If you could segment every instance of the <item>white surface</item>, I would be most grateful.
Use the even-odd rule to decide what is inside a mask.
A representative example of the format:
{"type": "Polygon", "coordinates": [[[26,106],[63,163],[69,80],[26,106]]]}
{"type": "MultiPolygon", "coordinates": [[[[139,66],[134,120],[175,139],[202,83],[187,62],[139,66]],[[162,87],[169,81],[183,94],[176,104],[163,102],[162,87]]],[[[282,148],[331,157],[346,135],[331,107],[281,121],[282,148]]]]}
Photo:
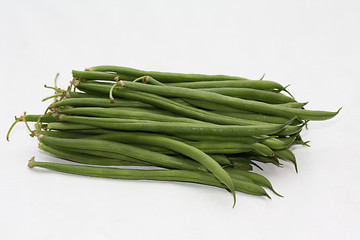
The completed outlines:
{"type": "Polygon", "coordinates": [[[358,221],[360,197],[359,111],[360,1],[139,1],[34,1],[1,1],[0,18],[1,123],[0,226],[0,239],[238,239],[359,239],[358,221]],[[273,200],[239,194],[236,208],[232,209],[232,195],[220,189],[192,184],[111,180],[74,176],[37,169],[31,170],[26,167],[27,161],[34,154],[37,160],[50,161],[51,157],[37,151],[37,140],[29,138],[25,127],[20,124],[14,129],[9,143],[5,141],[5,134],[15,115],[19,115],[25,110],[31,113],[42,113],[47,104],[39,101],[53,92],[42,88],[43,84],[52,84],[55,73],[60,72],[59,84],[64,87],[71,78],[71,70],[102,64],[122,65],[144,69],[179,72],[238,75],[256,79],[266,72],[266,79],[277,81],[285,85],[291,84],[290,91],[301,101],[309,101],[308,109],[336,110],[343,105],[341,113],[334,119],[322,122],[311,122],[308,130],[303,133],[304,139],[311,141],[311,148],[298,147],[294,150],[299,163],[299,174],[295,174],[292,166],[287,164],[281,169],[265,165],[265,174],[284,198],[279,198],[272,194],[273,200]]]}

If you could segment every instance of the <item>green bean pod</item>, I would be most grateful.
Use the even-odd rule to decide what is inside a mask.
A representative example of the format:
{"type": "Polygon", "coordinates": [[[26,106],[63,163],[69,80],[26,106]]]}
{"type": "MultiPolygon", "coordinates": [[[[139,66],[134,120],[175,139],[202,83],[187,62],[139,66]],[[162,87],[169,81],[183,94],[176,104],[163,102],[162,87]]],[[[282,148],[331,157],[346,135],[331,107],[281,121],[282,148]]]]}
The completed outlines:
{"type": "MultiPolygon", "coordinates": [[[[206,154],[196,148],[179,141],[172,139],[160,136],[154,135],[142,135],[138,134],[136,135],[130,135],[133,142],[143,143],[159,147],[164,147],[182,154],[191,158],[198,162],[207,168],[211,172],[222,182],[228,187],[233,194],[234,200],[234,204],[236,201],[235,190],[231,179],[218,163],[206,154]]],[[[106,149],[110,152],[114,151],[114,149],[118,144],[118,148],[122,148],[127,147],[127,151],[130,152],[132,147],[133,151],[142,150],[146,155],[146,153],[150,156],[154,155],[154,152],[149,151],[120,143],[116,143],[104,140],[77,139],[73,140],[75,144],[77,140],[79,144],[84,144],[91,145],[99,148],[93,150],[101,150],[101,146],[104,150],[106,149]],[[104,144],[108,144],[109,146],[105,148],[104,144]]],[[[139,158],[139,153],[136,153],[135,156],[140,159],[146,161],[145,156],[143,159],[139,158]]],[[[46,137],[39,139],[42,141],[46,141],[50,137],[46,137]]],[[[174,161],[171,163],[186,163],[183,161],[174,161]]],[[[178,166],[174,168],[179,168],[179,166],[175,164],[172,166],[178,166]]],[[[163,158],[166,158],[164,154],[163,158]]],[[[85,147],[88,149],[88,146],[85,147]]],[[[123,153],[121,154],[128,155],[123,153]]],[[[59,142],[61,142],[61,138],[59,142]]]]}
{"type": "Polygon", "coordinates": [[[171,116],[160,113],[160,114],[156,111],[147,111],[142,109],[130,108],[112,108],[90,107],[79,107],[75,108],[70,108],[60,109],[57,111],[61,114],[66,114],[84,116],[106,117],[113,118],[135,119],[142,120],[149,120],[163,122],[176,122],[206,124],[210,124],[201,121],[183,117],[175,116],[171,116]]]}
{"type": "Polygon", "coordinates": [[[275,156],[276,156],[281,159],[289,161],[293,163],[296,171],[298,174],[298,169],[296,160],[295,156],[289,149],[285,148],[286,149],[274,150],[275,156]]]}
{"type": "Polygon", "coordinates": [[[136,83],[131,82],[121,81],[120,85],[123,87],[146,92],[160,95],[170,97],[175,97],[195,99],[204,100],[225,105],[244,110],[283,117],[289,117],[291,118],[296,116],[302,119],[307,120],[326,120],[336,116],[340,109],[336,112],[331,112],[311,110],[283,107],[271,105],[266,103],[236,98],[222,95],[215,93],[192,89],[178,87],[164,86],[159,86],[136,83]]]}
{"type": "Polygon", "coordinates": [[[246,78],[232,76],[222,75],[215,75],[195,74],[173,73],[167,72],[149,71],[145,71],[137,69],[125,67],[117,66],[96,66],[89,68],[89,71],[98,71],[111,72],[115,72],[119,74],[131,76],[136,77],[147,76],[145,75],[151,76],[159,81],[164,83],[175,82],[183,82],[204,81],[208,81],[231,80],[243,80],[246,78]]]}
{"type": "Polygon", "coordinates": [[[151,105],[140,102],[123,99],[115,99],[115,101],[114,102],[110,102],[108,98],[102,98],[98,97],[100,98],[68,98],[51,104],[51,107],[56,108],[65,106],[84,107],[101,107],[105,108],[120,107],[143,108],[153,108],[153,106],[151,105]]]}
{"type": "MultiPolygon", "coordinates": [[[[170,135],[189,134],[199,135],[206,134],[217,136],[254,136],[275,134],[285,127],[287,124],[277,125],[272,125],[268,124],[262,125],[236,126],[238,125],[211,125],[203,124],[181,123],[157,122],[146,121],[136,122],[136,120],[128,121],[130,122],[121,121],[121,119],[89,117],[71,116],[60,116],[60,120],[63,122],[74,123],[78,124],[85,129],[84,124],[86,124],[95,128],[100,128],[130,131],[139,131],[165,133],[170,135]]],[[[91,130],[91,127],[87,128],[91,130]]]]}
{"type": "Polygon", "coordinates": [[[276,82],[272,81],[260,80],[244,80],[240,81],[236,80],[227,80],[223,81],[208,81],[194,82],[174,83],[170,83],[166,86],[175,87],[188,88],[192,89],[215,88],[248,88],[267,91],[280,91],[284,89],[284,87],[280,84],[276,82]]]}
{"type": "Polygon", "coordinates": [[[99,156],[95,156],[87,154],[75,152],[68,149],[64,150],[62,150],[50,147],[42,143],[39,144],[39,149],[52,154],[61,158],[64,159],[74,162],[84,164],[94,165],[109,166],[150,166],[150,164],[145,162],[135,161],[129,161],[129,158],[123,155],[118,154],[117,159],[109,158],[103,156],[103,155],[99,156]]]}
{"type": "Polygon", "coordinates": [[[219,88],[202,88],[198,89],[201,90],[209,92],[213,92],[224,95],[228,96],[241,98],[243,99],[260,101],[265,102],[272,104],[279,104],[283,103],[296,102],[294,99],[283,94],[256,89],[246,88],[233,88],[221,87],[219,88]]]}
{"type": "Polygon", "coordinates": [[[261,175],[253,172],[245,171],[244,170],[227,168],[227,171],[232,177],[236,175],[241,175],[247,177],[257,184],[261,186],[263,186],[269,188],[272,192],[281,197],[283,197],[283,196],[277,193],[274,189],[271,183],[268,179],[261,175]]]}
{"type": "Polygon", "coordinates": [[[57,148],[62,148],[90,150],[90,151],[94,150],[96,151],[109,152],[123,155],[144,161],[149,163],[153,163],[159,166],[181,169],[201,171],[204,171],[205,168],[199,164],[193,161],[183,161],[173,157],[143,149],[130,145],[121,143],[108,141],[104,140],[80,139],[70,139],[58,138],[46,136],[40,136],[40,142],[50,147],[57,148]]]}
{"type": "MultiPolygon", "coordinates": [[[[98,167],[66,164],[43,162],[38,162],[33,160],[30,160],[28,165],[30,168],[37,167],[45,168],[50,170],[67,173],[86,176],[97,177],[120,179],[143,180],[175,181],[197,183],[214,186],[222,188],[228,188],[212,175],[212,174],[204,172],[184,170],[148,170],[126,169],[106,167],[98,167]]],[[[261,187],[254,183],[247,181],[241,181],[237,179],[234,179],[235,189],[237,191],[259,196],[265,196],[269,197],[267,193],[261,187]]]]}

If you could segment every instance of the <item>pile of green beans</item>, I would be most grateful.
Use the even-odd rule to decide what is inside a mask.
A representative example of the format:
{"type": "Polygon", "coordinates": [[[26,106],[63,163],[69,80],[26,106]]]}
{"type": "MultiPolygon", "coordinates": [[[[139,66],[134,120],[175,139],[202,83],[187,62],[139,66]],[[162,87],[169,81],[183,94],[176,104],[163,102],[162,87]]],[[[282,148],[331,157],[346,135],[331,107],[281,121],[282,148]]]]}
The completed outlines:
{"type": "Polygon", "coordinates": [[[309,145],[301,139],[300,133],[310,120],[325,120],[335,117],[339,111],[331,112],[305,109],[306,102],[297,102],[287,89],[277,82],[264,80],[253,80],[234,76],[172,73],[141,70],[116,66],[95,66],[82,71],[73,71],[73,78],[66,90],[56,87],[46,87],[55,90],[55,95],[45,98],[54,100],[42,114],[24,115],[16,119],[7,136],[17,122],[25,122],[32,135],[39,139],[38,147],[45,152],[72,163],[36,162],[33,157],[29,162],[28,167],[39,167],[61,172],[87,176],[122,179],[190,182],[214,186],[228,190],[232,193],[235,205],[237,192],[260,196],[270,197],[265,188],[280,196],[274,189],[270,181],[260,174],[253,172],[254,168],[262,169],[262,164],[272,164],[279,167],[287,161],[293,164],[297,173],[297,162],[292,149],[294,145],[309,145]],[[35,131],[29,127],[28,122],[35,122],[35,131]]]}

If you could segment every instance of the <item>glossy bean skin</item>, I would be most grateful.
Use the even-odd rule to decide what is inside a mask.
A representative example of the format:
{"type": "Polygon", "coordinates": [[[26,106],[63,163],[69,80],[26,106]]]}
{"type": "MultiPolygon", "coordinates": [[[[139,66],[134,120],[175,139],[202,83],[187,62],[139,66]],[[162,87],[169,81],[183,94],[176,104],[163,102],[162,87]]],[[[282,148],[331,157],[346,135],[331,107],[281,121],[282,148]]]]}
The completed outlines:
{"type": "MultiPolygon", "coordinates": [[[[250,144],[234,142],[201,141],[196,142],[190,141],[185,141],[181,139],[177,140],[165,135],[137,132],[118,132],[109,134],[97,135],[88,137],[87,139],[100,139],[132,144],[138,144],[151,146],[155,147],[166,148],[172,151],[172,152],[165,151],[165,152],[160,149],[157,150],[153,148],[146,148],[155,151],[161,151],[161,153],[170,154],[173,152],[178,152],[177,147],[178,142],[180,141],[196,148],[208,154],[230,154],[248,152],[258,150],[259,147],[254,146],[254,144],[250,144]],[[173,145],[175,141],[177,144],[173,145]]],[[[182,150],[185,152],[179,152],[185,155],[189,151],[182,150]]],[[[262,149],[259,149],[261,153],[266,152],[262,149]]]]}
{"type": "Polygon", "coordinates": [[[75,78],[93,80],[102,80],[115,81],[113,80],[117,77],[124,80],[130,80],[130,81],[135,79],[134,77],[125,75],[125,74],[112,73],[108,73],[97,71],[81,71],[73,70],[72,73],[73,77],[75,78]]]}
{"type": "Polygon", "coordinates": [[[292,102],[296,102],[294,99],[283,94],[268,91],[258,90],[260,89],[242,88],[230,88],[222,87],[220,88],[200,88],[199,90],[207,91],[209,92],[213,92],[224,95],[228,96],[241,98],[243,99],[260,101],[269,103],[274,104],[278,104],[292,102]]]}
{"type": "Polygon", "coordinates": [[[67,106],[82,107],[101,107],[105,108],[120,107],[143,108],[154,108],[151,105],[135,101],[132,101],[124,99],[115,99],[115,101],[114,102],[110,102],[108,98],[103,98],[97,97],[99,98],[68,98],[51,104],[51,107],[55,108],[67,106]]]}
{"type": "Polygon", "coordinates": [[[235,79],[233,80],[243,80],[246,78],[232,76],[222,75],[215,75],[195,74],[173,73],[168,72],[150,71],[145,71],[137,69],[118,66],[96,66],[89,68],[90,72],[93,71],[116,72],[116,73],[135,77],[139,77],[147,75],[152,77],[163,83],[178,82],[208,81],[229,80],[235,79]]]}
{"type": "Polygon", "coordinates": [[[238,109],[250,111],[283,117],[289,117],[291,118],[295,116],[304,120],[326,120],[332,118],[337,115],[338,112],[329,112],[325,111],[309,110],[276,106],[266,103],[236,98],[222,95],[215,93],[209,92],[205,92],[200,90],[177,87],[163,86],[157,86],[123,81],[119,84],[123,87],[128,88],[135,90],[156,94],[168,97],[175,97],[197,99],[221,104],[233,107],[238,109]]]}
{"type": "Polygon", "coordinates": [[[204,122],[196,120],[190,118],[186,118],[177,116],[172,116],[166,115],[161,112],[153,110],[146,110],[134,108],[112,108],[90,107],[79,107],[75,108],[70,108],[60,109],[57,111],[61,114],[65,114],[81,116],[90,116],[101,117],[118,118],[131,119],[144,120],[148,120],[164,122],[179,122],[188,123],[209,124],[204,122]]]}
{"type": "Polygon", "coordinates": [[[284,87],[280,84],[276,82],[263,80],[244,80],[240,81],[234,80],[227,80],[223,81],[207,81],[183,83],[170,83],[166,86],[177,87],[194,89],[213,88],[248,88],[267,91],[280,91],[284,89],[284,87]]]}
{"type": "MultiPolygon", "coordinates": [[[[29,167],[40,167],[55,171],[73,174],[86,176],[119,179],[144,180],[173,181],[190,182],[214,186],[222,188],[228,188],[212,175],[212,174],[204,172],[184,170],[147,170],[127,169],[104,167],[85,166],[65,164],[56,163],[38,162],[30,159],[29,167]]],[[[269,197],[267,193],[262,188],[256,184],[248,181],[241,181],[237,179],[234,179],[234,186],[236,191],[259,196],[265,196],[269,197]]]]}
{"type": "Polygon", "coordinates": [[[76,152],[78,151],[72,151],[68,149],[61,149],[53,148],[41,143],[38,148],[49,153],[66,160],[78,163],[85,164],[93,165],[108,166],[150,166],[150,164],[145,162],[136,161],[130,160],[129,162],[129,158],[123,155],[118,154],[116,159],[112,158],[108,158],[103,155],[99,156],[95,156],[87,154],[76,152]]]}
{"type": "Polygon", "coordinates": [[[275,134],[285,127],[287,124],[277,125],[271,125],[267,124],[263,125],[251,125],[247,126],[227,125],[209,125],[203,124],[181,123],[176,124],[165,122],[160,122],[144,121],[136,122],[136,120],[130,120],[126,121],[121,119],[107,118],[88,117],[72,116],[60,116],[60,120],[63,122],[78,124],[82,127],[86,124],[92,126],[87,129],[96,128],[101,128],[117,130],[155,132],[173,135],[184,134],[195,134],[202,135],[210,134],[216,136],[254,136],[275,134]]]}

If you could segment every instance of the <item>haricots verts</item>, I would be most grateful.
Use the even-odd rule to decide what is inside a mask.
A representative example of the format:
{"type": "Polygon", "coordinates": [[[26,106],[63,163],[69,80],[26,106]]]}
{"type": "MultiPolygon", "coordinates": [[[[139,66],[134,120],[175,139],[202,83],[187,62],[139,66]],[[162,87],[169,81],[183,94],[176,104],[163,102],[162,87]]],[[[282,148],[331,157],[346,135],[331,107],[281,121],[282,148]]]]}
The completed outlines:
{"type": "Polygon", "coordinates": [[[65,89],[49,86],[45,87],[56,91],[42,101],[54,100],[41,114],[26,114],[16,117],[6,136],[8,140],[11,131],[18,122],[24,122],[32,137],[36,136],[39,141],[38,148],[71,164],[34,161],[33,157],[28,164],[29,168],[37,167],[60,172],[85,176],[120,179],[188,182],[209,185],[225,189],[232,193],[235,206],[237,192],[260,196],[270,197],[264,188],[279,196],[268,179],[252,170],[256,169],[270,171],[263,164],[271,164],[278,167],[290,161],[298,172],[298,163],[292,146],[297,144],[308,146],[308,141],[303,140],[300,135],[303,127],[307,127],[309,120],[327,120],[337,115],[339,111],[331,112],[305,109],[307,102],[298,102],[290,93],[288,88],[275,81],[263,80],[252,80],[236,76],[176,73],[143,70],[117,66],[94,66],[81,71],[73,70],[73,78],[70,85],[65,89]],[[34,129],[28,124],[34,122],[34,129]]]}

